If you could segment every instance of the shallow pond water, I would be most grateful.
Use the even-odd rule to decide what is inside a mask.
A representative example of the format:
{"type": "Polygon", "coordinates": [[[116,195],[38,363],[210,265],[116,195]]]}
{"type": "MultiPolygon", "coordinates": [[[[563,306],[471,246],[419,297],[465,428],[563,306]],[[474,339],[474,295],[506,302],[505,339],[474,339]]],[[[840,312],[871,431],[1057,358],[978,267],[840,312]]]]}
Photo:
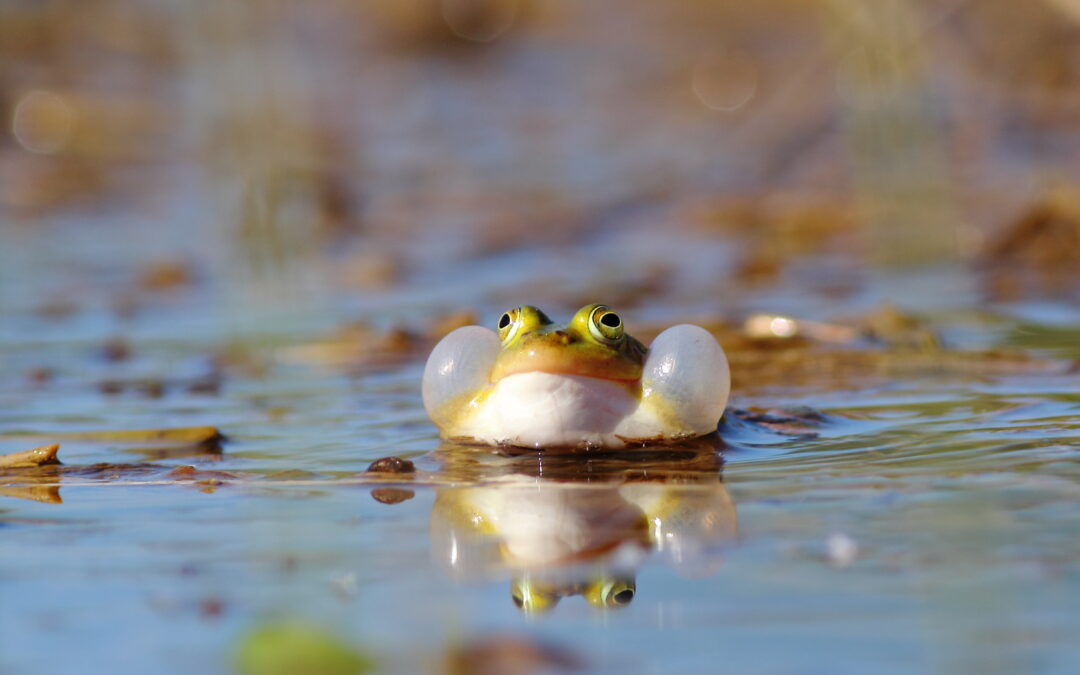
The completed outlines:
{"type": "MultiPolygon", "coordinates": [[[[476,639],[529,639],[569,653],[588,672],[900,673],[905,672],[1072,672],[1078,660],[1080,581],[1080,472],[1080,384],[1064,360],[1075,356],[1076,328],[1053,318],[1040,323],[1006,308],[998,316],[941,321],[950,340],[978,347],[1008,344],[1050,360],[1037,372],[938,367],[840,382],[829,377],[736,390],[719,439],[690,447],[564,456],[442,446],[419,404],[421,357],[357,373],[291,358],[290,346],[307,344],[340,315],[307,313],[303,330],[290,318],[269,323],[250,343],[275,355],[258,375],[233,369],[216,392],[188,391],[183,383],[204,371],[207,352],[230,335],[155,313],[124,324],[133,355],[122,362],[101,360],[101,326],[114,320],[90,310],[63,320],[15,311],[2,336],[4,383],[0,424],[5,452],[60,438],[63,471],[5,476],[0,507],[2,614],[0,664],[4,673],[74,672],[89,664],[104,672],[213,672],[228,668],[239,640],[264,621],[303,620],[356,646],[388,673],[441,669],[447,650],[476,639]],[[217,447],[64,439],[63,432],[215,425],[228,437],[217,447]],[[102,392],[102,377],[164,377],[164,392],[102,392]],[[363,473],[372,460],[391,455],[414,460],[416,475],[372,477],[363,473]],[[30,366],[50,368],[44,382],[27,377],[30,366]],[[187,330],[194,339],[178,341],[169,330],[187,330]],[[775,410],[773,418],[735,410],[775,410]],[[169,473],[189,464],[197,473],[169,473]]],[[[932,299],[927,314],[948,316],[932,299]]]]}

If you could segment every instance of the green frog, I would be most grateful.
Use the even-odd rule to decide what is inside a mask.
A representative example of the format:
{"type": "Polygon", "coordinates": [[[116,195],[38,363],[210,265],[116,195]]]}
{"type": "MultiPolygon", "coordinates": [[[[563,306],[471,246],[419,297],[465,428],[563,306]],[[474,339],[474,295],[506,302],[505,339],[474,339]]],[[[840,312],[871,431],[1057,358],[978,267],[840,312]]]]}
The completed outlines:
{"type": "Polygon", "coordinates": [[[598,451],[588,466],[576,459],[576,453],[491,454],[465,446],[446,446],[438,452],[445,461],[443,476],[459,486],[438,488],[429,524],[433,553],[455,578],[477,580],[510,577],[510,599],[517,608],[532,615],[551,611],[565,597],[579,595],[597,609],[619,609],[632,603],[637,595],[636,571],[646,559],[654,556],[683,576],[698,578],[712,573],[723,563],[724,547],[737,535],[736,508],[720,478],[721,459],[709,438],[668,450],[598,451]]]}
{"type": "Polygon", "coordinates": [[[573,447],[620,449],[632,445],[678,442],[714,433],[731,390],[729,368],[724,352],[709,332],[695,325],[681,324],[661,332],[648,347],[627,333],[620,315],[604,304],[583,306],[566,324],[555,323],[541,310],[528,304],[502,313],[495,330],[472,325],[454,330],[436,345],[425,366],[422,391],[425,408],[445,439],[534,448],[573,447]]]}

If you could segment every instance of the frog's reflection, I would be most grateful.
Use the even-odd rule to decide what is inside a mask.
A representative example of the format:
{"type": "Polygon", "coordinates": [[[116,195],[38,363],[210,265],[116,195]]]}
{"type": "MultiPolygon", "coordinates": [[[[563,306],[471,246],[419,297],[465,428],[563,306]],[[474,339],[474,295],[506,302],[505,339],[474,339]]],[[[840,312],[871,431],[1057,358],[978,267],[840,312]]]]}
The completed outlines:
{"type": "Polygon", "coordinates": [[[457,578],[496,578],[511,574],[511,600],[525,612],[538,613],[552,609],[564,596],[582,595],[589,604],[601,608],[618,608],[632,603],[636,593],[635,571],[654,551],[679,573],[690,577],[710,574],[721,564],[720,547],[736,535],[736,509],[720,478],[721,461],[716,440],[704,440],[693,445],[613,452],[504,454],[467,446],[445,446],[437,453],[444,465],[443,478],[467,486],[439,488],[431,516],[430,531],[434,554],[457,578]]]}

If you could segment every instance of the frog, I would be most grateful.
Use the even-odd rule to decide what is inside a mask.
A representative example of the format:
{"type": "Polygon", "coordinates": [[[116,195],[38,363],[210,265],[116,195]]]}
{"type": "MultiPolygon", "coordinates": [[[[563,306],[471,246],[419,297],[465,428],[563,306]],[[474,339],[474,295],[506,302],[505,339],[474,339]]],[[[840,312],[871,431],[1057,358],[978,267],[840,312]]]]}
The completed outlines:
{"type": "Polygon", "coordinates": [[[453,486],[437,488],[429,525],[433,555],[453,577],[464,580],[498,580],[509,576],[509,598],[517,609],[532,616],[549,613],[564,599],[579,595],[596,610],[615,611],[631,606],[638,593],[637,571],[650,557],[688,578],[702,578],[715,572],[723,563],[726,545],[737,537],[737,509],[720,476],[721,459],[707,439],[686,444],[687,451],[643,458],[633,449],[600,454],[601,458],[588,467],[570,454],[542,454],[509,458],[486,453],[476,447],[458,446],[439,451],[446,464],[443,475],[452,479],[453,486]]]}
{"type": "Polygon", "coordinates": [[[523,305],[502,313],[494,329],[474,325],[455,329],[436,344],[425,365],[421,392],[426,411],[444,440],[536,449],[555,448],[595,448],[618,449],[641,445],[677,443],[715,433],[730,394],[730,369],[723,349],[708,330],[692,324],[679,324],[660,332],[648,347],[627,332],[622,317],[607,305],[596,303],[580,308],[566,323],[556,323],[535,305],[523,305]]]}

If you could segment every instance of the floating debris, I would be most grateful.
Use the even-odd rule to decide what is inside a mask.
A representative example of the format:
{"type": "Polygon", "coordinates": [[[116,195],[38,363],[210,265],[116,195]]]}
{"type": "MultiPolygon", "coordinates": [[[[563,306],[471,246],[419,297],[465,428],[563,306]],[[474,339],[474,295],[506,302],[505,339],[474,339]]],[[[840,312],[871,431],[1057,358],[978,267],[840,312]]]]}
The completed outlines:
{"type": "Polygon", "coordinates": [[[220,618],[224,614],[225,606],[223,599],[217,596],[211,596],[202,599],[199,604],[199,613],[201,618],[205,620],[215,620],[220,618]]]}
{"type": "Polygon", "coordinates": [[[157,377],[150,377],[130,379],[107,378],[102,380],[98,383],[98,390],[105,395],[116,395],[131,391],[136,392],[147,398],[154,399],[162,398],[171,389],[184,389],[187,393],[195,395],[217,395],[222,385],[222,378],[217,372],[187,380],[183,379],[169,380],[157,377]]]}
{"type": "Polygon", "coordinates": [[[827,557],[831,565],[840,568],[847,567],[854,561],[858,554],[859,548],[855,540],[849,536],[841,532],[833,532],[826,538],[826,551],[827,557]]]}
{"type": "Polygon", "coordinates": [[[189,382],[186,388],[187,393],[195,395],[206,395],[215,396],[219,394],[223,383],[223,379],[220,373],[214,372],[196,378],[189,382]]]}
{"type": "Polygon", "coordinates": [[[222,443],[227,439],[215,426],[155,429],[111,431],[71,431],[46,433],[38,432],[10,432],[0,434],[0,439],[40,439],[50,441],[92,442],[103,443],[134,444],[148,444],[149,447],[128,448],[129,451],[140,452],[157,459],[180,456],[204,455],[215,459],[222,454],[222,443]]]}
{"type": "Polygon", "coordinates": [[[140,289],[152,292],[164,292],[177,290],[191,285],[194,278],[191,264],[185,261],[160,261],[145,265],[139,273],[137,283],[140,289]]]}
{"type": "Polygon", "coordinates": [[[0,469],[34,467],[47,465],[60,464],[56,456],[60,446],[59,444],[51,444],[0,456],[0,469]]]}
{"type": "Polygon", "coordinates": [[[222,485],[229,481],[239,479],[240,475],[222,471],[215,471],[201,470],[191,465],[184,465],[173,468],[164,478],[181,481],[212,482],[216,485],[222,485]]]}
{"type": "Polygon", "coordinates": [[[214,426],[202,426],[200,427],[185,427],[131,430],[96,430],[53,432],[48,434],[38,433],[11,433],[0,436],[5,437],[46,436],[53,439],[72,441],[114,442],[121,443],[203,443],[224,441],[226,437],[214,426]]]}
{"type": "Polygon", "coordinates": [[[368,472],[388,473],[399,474],[410,474],[416,471],[415,465],[412,461],[395,457],[385,457],[374,461],[366,470],[368,472]]]}
{"type": "Polygon", "coordinates": [[[104,359],[111,362],[116,362],[128,360],[132,355],[132,349],[128,340],[122,337],[114,336],[106,340],[101,347],[101,354],[104,359]]]}
{"type": "Polygon", "coordinates": [[[109,396],[123,393],[125,387],[124,383],[117,380],[109,379],[101,381],[98,386],[100,393],[109,396]]]}

